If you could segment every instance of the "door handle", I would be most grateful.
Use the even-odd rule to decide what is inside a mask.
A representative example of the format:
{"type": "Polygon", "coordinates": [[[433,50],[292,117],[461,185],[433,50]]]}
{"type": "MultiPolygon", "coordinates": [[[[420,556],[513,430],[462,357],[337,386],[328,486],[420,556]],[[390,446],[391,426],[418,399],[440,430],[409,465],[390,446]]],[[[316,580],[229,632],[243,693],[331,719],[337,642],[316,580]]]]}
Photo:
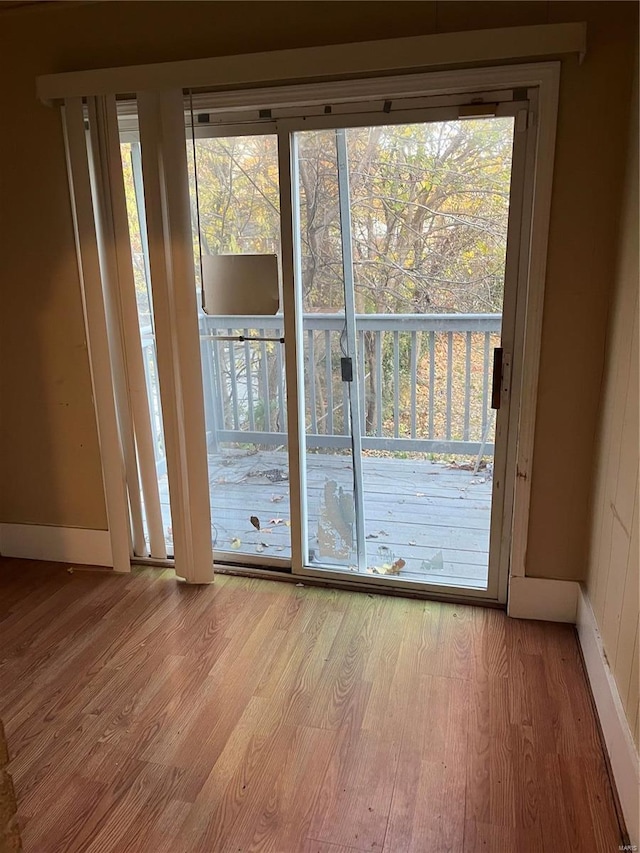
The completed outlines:
{"type": "Polygon", "coordinates": [[[492,389],[491,394],[491,408],[497,410],[500,408],[501,402],[502,369],[503,367],[503,347],[495,347],[493,351],[492,389]]]}

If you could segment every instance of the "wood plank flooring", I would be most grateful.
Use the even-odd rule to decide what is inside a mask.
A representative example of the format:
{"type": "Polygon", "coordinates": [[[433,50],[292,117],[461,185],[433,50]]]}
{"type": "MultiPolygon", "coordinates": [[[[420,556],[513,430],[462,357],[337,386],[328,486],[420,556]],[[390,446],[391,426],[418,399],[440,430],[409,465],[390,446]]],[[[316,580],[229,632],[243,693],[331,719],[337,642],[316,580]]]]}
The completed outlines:
{"type": "Polygon", "coordinates": [[[209,588],[178,584],[169,572],[139,570],[130,576],[68,569],[64,566],[0,558],[0,710],[9,740],[25,853],[70,851],[170,853],[337,853],[378,850],[382,853],[615,851],[621,843],[608,776],[572,627],[509,619],[500,611],[222,576],[209,588]]]}

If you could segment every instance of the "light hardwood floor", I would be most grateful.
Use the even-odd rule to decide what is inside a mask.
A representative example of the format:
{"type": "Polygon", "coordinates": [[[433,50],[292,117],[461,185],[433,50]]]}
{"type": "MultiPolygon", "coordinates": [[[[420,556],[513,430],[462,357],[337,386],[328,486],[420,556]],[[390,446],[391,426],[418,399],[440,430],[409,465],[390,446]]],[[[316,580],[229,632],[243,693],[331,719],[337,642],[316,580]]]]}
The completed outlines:
{"type": "Polygon", "coordinates": [[[219,576],[211,587],[189,587],[175,582],[169,572],[137,571],[131,577],[77,570],[68,574],[66,566],[0,559],[0,710],[8,735],[26,853],[57,851],[144,851],[148,853],[226,853],[256,851],[291,853],[491,851],[616,851],[620,840],[611,790],[573,629],[568,626],[510,620],[500,611],[219,576]]]}

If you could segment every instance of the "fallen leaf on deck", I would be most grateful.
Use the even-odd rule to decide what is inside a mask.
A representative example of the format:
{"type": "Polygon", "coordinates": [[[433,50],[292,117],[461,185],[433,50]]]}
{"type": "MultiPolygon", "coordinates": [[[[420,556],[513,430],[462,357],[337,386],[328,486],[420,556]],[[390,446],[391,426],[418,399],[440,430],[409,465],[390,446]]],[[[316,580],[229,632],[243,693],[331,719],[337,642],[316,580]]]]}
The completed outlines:
{"type": "Polygon", "coordinates": [[[367,535],[366,534],[366,539],[376,539],[378,538],[378,534],[371,533],[367,535]]]}
{"type": "Polygon", "coordinates": [[[367,567],[366,571],[369,573],[383,575],[397,575],[406,564],[406,562],[401,558],[392,563],[385,563],[379,566],[375,566],[367,567]]]}
{"type": "Polygon", "coordinates": [[[241,542],[240,538],[236,537],[231,540],[231,547],[236,550],[240,548],[241,544],[241,542]]]}
{"type": "Polygon", "coordinates": [[[426,493],[418,492],[416,492],[416,497],[422,497],[426,496],[426,493]]]}
{"type": "Polygon", "coordinates": [[[389,536],[388,532],[382,529],[379,531],[379,535],[382,536],[389,536]]]}
{"type": "Polygon", "coordinates": [[[260,530],[260,521],[258,517],[254,515],[250,517],[250,521],[253,526],[258,530],[260,530]]]}
{"type": "Polygon", "coordinates": [[[277,503],[281,502],[284,498],[284,495],[272,495],[270,499],[270,502],[277,503]]]}
{"type": "Polygon", "coordinates": [[[414,540],[409,540],[408,545],[411,546],[416,546],[417,544],[418,543],[414,540]]]}

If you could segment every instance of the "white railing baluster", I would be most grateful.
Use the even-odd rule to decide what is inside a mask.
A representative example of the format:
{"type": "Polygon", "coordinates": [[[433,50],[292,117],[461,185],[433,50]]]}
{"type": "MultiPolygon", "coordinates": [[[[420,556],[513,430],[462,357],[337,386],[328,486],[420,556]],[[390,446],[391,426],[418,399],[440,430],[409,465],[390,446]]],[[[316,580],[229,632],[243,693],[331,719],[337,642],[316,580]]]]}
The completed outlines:
{"type": "MultiPolygon", "coordinates": [[[[224,352],[220,353],[220,342],[213,340],[214,363],[215,381],[218,393],[214,395],[218,413],[218,422],[223,430],[227,428],[227,413],[225,404],[226,396],[225,391],[224,374],[225,368],[224,363],[225,361],[224,352]]],[[[210,393],[205,388],[205,394],[210,393]]]]}
{"type": "Polygon", "coordinates": [[[467,330],[465,344],[466,348],[465,353],[465,387],[464,410],[464,431],[463,435],[465,441],[469,441],[470,427],[470,402],[471,380],[471,332],[467,330]]]}
{"type": "Polygon", "coordinates": [[[485,331],[484,336],[483,371],[482,398],[482,419],[481,436],[485,436],[488,414],[488,401],[489,379],[490,339],[490,333],[485,331]]]}
{"type": "Polygon", "coordinates": [[[435,332],[430,330],[429,335],[429,422],[429,438],[433,440],[434,436],[435,388],[435,332]]]}
{"type": "MultiPolygon", "coordinates": [[[[263,427],[265,431],[270,433],[272,431],[271,424],[271,406],[268,367],[268,357],[266,343],[263,339],[260,343],[260,381],[261,387],[258,397],[262,400],[263,410],[263,427]]],[[[266,338],[266,330],[262,328],[258,330],[259,337],[266,338]]]]}
{"type": "Polygon", "coordinates": [[[327,402],[326,403],[327,408],[326,433],[332,435],[334,430],[333,421],[333,376],[332,363],[331,340],[331,332],[327,328],[324,332],[325,362],[325,375],[327,402]]]}
{"type": "Polygon", "coordinates": [[[251,345],[247,339],[250,334],[250,329],[244,328],[243,333],[245,338],[244,345],[244,354],[245,366],[244,370],[247,393],[248,422],[250,431],[255,431],[255,423],[253,399],[252,377],[251,364],[252,358],[251,345]]]}
{"type": "Polygon", "coordinates": [[[307,333],[308,345],[307,349],[309,384],[309,401],[311,429],[312,433],[318,434],[317,423],[316,389],[315,354],[314,331],[309,329],[307,333]]]}
{"type": "MultiPolygon", "coordinates": [[[[287,433],[287,412],[285,388],[285,377],[284,366],[283,349],[279,342],[276,345],[276,364],[278,388],[278,417],[279,423],[276,423],[276,432],[287,433]]],[[[281,324],[276,327],[276,333],[277,339],[281,337],[283,332],[281,324]]]]}
{"type": "Polygon", "coordinates": [[[376,390],[376,435],[382,438],[383,432],[383,410],[384,404],[382,375],[383,371],[382,352],[382,340],[384,333],[381,329],[375,332],[375,350],[376,380],[375,384],[376,390]]]}
{"type": "MultiPolygon", "coordinates": [[[[235,349],[233,341],[228,341],[229,370],[230,376],[233,420],[234,429],[239,431],[241,428],[239,418],[238,399],[237,380],[235,358],[235,349]]],[[[233,336],[233,329],[228,329],[226,334],[233,336]]]]}
{"type": "Polygon", "coordinates": [[[364,336],[365,333],[363,329],[359,329],[357,335],[359,372],[360,408],[361,432],[365,436],[367,430],[366,417],[366,404],[367,396],[366,379],[367,375],[366,368],[364,336]]]}
{"type": "Polygon", "coordinates": [[[418,349],[417,332],[413,330],[410,334],[411,345],[410,348],[410,365],[411,379],[410,381],[411,387],[410,391],[411,395],[411,438],[417,438],[417,390],[418,376],[417,371],[419,354],[418,349]]]}
{"type": "Polygon", "coordinates": [[[446,436],[447,440],[451,440],[452,412],[452,384],[453,362],[453,332],[449,331],[446,338],[447,344],[447,365],[446,388],[446,398],[447,402],[446,411],[446,436]]]}
{"type": "MultiPolygon", "coordinates": [[[[217,452],[217,437],[218,427],[215,408],[215,401],[212,394],[205,392],[204,396],[205,422],[207,430],[208,448],[217,452]]],[[[203,375],[203,381],[205,389],[214,387],[214,376],[212,364],[213,347],[212,342],[202,336],[203,329],[201,324],[201,356],[203,375]]]]}
{"type": "Polygon", "coordinates": [[[400,380],[399,357],[399,331],[394,329],[393,336],[393,369],[394,385],[393,389],[394,409],[394,437],[399,438],[400,412],[400,380]]]}
{"type": "Polygon", "coordinates": [[[342,434],[346,436],[349,435],[350,428],[349,413],[349,407],[348,396],[349,384],[345,382],[342,382],[342,407],[343,417],[342,434]]]}

